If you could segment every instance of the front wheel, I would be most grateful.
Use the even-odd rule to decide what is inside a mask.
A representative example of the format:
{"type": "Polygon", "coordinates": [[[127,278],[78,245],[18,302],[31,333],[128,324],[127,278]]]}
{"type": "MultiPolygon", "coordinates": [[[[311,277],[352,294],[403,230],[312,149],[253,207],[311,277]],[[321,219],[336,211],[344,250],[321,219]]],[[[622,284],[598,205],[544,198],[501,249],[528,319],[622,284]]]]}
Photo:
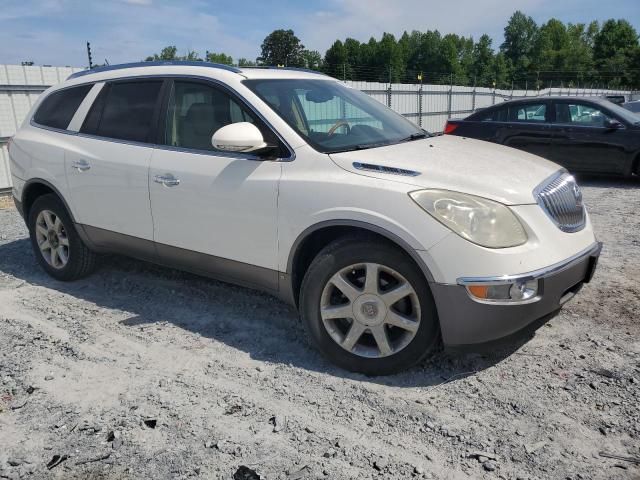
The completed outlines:
{"type": "Polygon", "coordinates": [[[370,375],[385,375],[410,367],[436,348],[440,339],[437,313],[431,292],[422,274],[413,261],[394,246],[378,241],[353,238],[346,238],[332,244],[319,253],[310,266],[303,281],[301,293],[301,315],[311,340],[328,359],[345,369],[370,375]]]}

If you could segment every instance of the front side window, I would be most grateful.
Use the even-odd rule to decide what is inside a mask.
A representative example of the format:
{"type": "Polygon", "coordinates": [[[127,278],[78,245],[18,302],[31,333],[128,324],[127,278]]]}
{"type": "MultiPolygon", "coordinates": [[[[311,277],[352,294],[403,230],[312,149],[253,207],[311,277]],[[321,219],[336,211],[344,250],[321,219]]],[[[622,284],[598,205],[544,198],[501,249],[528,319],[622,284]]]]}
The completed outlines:
{"type": "Polygon", "coordinates": [[[116,139],[141,142],[148,142],[151,129],[152,122],[162,84],[162,81],[136,81],[134,82],[118,82],[107,85],[95,101],[84,122],[81,132],[116,139]]]}
{"type": "Polygon", "coordinates": [[[180,81],[175,81],[170,95],[165,126],[164,144],[172,146],[200,150],[216,150],[212,144],[212,136],[219,129],[230,124],[240,122],[247,122],[254,123],[262,132],[265,139],[269,144],[274,142],[273,135],[266,131],[250,112],[236,101],[226,92],[213,86],[198,82],[180,81]]]}
{"type": "Polygon", "coordinates": [[[427,133],[400,115],[394,112],[364,93],[332,80],[280,79],[265,79],[261,80],[245,80],[245,84],[264,101],[285,121],[312,146],[320,152],[328,153],[377,147],[426,137],[427,133]]]}
{"type": "Polygon", "coordinates": [[[510,121],[527,122],[545,122],[546,112],[546,104],[525,104],[523,105],[514,105],[509,108],[510,116],[510,121]]]}
{"type": "Polygon", "coordinates": [[[570,124],[595,127],[603,127],[607,117],[601,110],[589,105],[587,105],[576,103],[556,103],[555,109],[556,113],[556,123],[570,124]]]}
{"type": "Polygon", "coordinates": [[[56,91],[52,93],[45,98],[35,114],[33,119],[37,123],[44,126],[61,129],[67,129],[68,126],[78,108],[92,87],[92,84],[88,84],[56,91]]]}

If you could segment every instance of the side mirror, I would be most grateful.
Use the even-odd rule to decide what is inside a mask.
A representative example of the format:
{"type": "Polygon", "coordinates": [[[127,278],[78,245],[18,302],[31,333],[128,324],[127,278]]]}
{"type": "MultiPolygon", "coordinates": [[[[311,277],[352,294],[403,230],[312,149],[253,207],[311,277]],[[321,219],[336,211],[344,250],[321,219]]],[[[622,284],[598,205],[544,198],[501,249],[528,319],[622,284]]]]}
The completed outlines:
{"type": "Polygon", "coordinates": [[[213,147],[219,150],[227,152],[251,152],[269,147],[265,142],[261,132],[256,126],[248,122],[239,122],[227,125],[217,130],[212,137],[212,143],[213,147]]]}
{"type": "Polygon", "coordinates": [[[606,118],[604,121],[604,127],[611,130],[614,130],[623,128],[623,125],[619,121],[614,119],[606,118]]]}

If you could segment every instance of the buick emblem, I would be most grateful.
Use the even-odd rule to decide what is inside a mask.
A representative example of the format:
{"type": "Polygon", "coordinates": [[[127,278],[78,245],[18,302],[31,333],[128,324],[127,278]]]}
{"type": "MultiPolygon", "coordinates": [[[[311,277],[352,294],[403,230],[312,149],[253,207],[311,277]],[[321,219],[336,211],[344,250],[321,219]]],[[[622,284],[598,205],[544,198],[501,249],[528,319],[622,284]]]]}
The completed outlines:
{"type": "Polygon", "coordinates": [[[368,318],[375,318],[378,314],[378,306],[373,302],[367,302],[363,304],[362,303],[361,310],[363,315],[368,318]]]}
{"type": "Polygon", "coordinates": [[[582,194],[580,189],[577,183],[573,183],[573,185],[572,185],[574,197],[578,206],[582,205],[582,194]]]}

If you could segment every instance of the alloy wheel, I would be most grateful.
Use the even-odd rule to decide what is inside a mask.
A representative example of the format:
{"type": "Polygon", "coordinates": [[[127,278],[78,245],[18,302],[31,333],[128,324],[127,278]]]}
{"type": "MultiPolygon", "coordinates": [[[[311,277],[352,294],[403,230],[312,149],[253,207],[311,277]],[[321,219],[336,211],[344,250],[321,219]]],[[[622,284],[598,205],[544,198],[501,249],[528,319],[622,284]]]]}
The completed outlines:
{"type": "Polygon", "coordinates": [[[56,269],[61,269],[65,267],[69,260],[69,240],[64,226],[59,216],[49,210],[41,210],[36,218],[35,231],[37,244],[44,259],[50,266],[56,269]]]}
{"type": "Polygon", "coordinates": [[[333,340],[350,353],[366,358],[382,358],[397,353],[408,345],[415,336],[420,326],[420,305],[418,296],[410,283],[398,272],[386,266],[376,263],[362,263],[348,266],[335,273],[326,284],[321,295],[320,313],[325,329],[333,340]]]}

